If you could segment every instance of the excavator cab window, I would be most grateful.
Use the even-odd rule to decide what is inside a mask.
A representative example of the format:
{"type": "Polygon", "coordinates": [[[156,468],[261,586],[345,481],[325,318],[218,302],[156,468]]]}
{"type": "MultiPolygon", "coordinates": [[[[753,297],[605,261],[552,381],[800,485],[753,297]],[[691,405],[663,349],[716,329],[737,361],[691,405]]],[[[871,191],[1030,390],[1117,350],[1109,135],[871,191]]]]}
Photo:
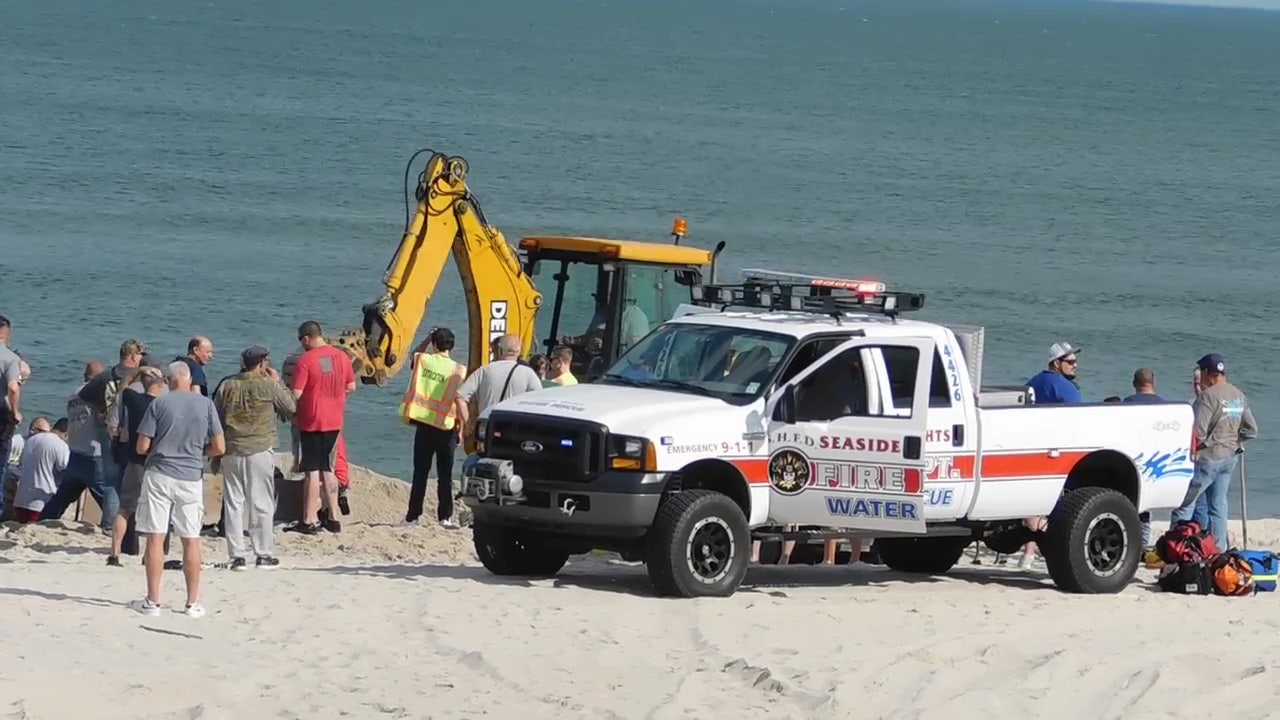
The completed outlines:
{"type": "Polygon", "coordinates": [[[612,261],[547,253],[528,262],[527,272],[542,279],[550,277],[555,283],[552,303],[545,305],[538,322],[540,343],[548,354],[556,345],[568,345],[574,354],[570,370],[580,382],[590,382],[600,375],[615,359],[629,350],[654,329],[672,317],[680,304],[690,302],[690,286],[700,282],[700,272],[690,268],[612,261]]]}

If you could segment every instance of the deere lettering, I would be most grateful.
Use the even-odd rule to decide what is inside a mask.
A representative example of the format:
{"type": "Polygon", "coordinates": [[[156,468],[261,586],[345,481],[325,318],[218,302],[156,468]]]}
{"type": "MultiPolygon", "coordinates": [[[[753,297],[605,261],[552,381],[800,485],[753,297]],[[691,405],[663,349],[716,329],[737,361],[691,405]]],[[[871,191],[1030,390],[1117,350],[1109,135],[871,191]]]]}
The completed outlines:
{"type": "Polygon", "coordinates": [[[901,440],[888,440],[879,438],[857,437],[822,436],[819,440],[819,448],[823,449],[860,452],[891,453],[901,453],[901,440]]]}
{"type": "Polygon", "coordinates": [[[491,301],[489,308],[489,340],[491,345],[495,341],[500,337],[507,334],[507,325],[508,303],[505,301],[491,301]]]}

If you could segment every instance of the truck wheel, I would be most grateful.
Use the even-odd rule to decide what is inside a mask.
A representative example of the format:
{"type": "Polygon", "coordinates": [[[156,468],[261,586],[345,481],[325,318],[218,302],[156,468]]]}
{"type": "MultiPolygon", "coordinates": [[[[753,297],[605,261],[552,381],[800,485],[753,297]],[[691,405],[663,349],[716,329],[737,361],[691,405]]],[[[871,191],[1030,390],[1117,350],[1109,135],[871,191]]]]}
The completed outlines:
{"type": "Polygon", "coordinates": [[[695,488],[672,495],[662,504],[650,529],[646,549],[646,566],[651,581],[660,595],[683,597],[728,596],[734,593],[744,578],[749,564],[750,536],[747,520],[739,506],[725,494],[709,490],[695,488]]]}
{"type": "Polygon", "coordinates": [[[472,527],[474,548],[484,567],[494,574],[501,576],[550,576],[555,574],[567,563],[568,553],[558,549],[544,537],[534,533],[486,523],[475,523],[472,527]]]}
{"type": "Polygon", "coordinates": [[[900,572],[923,574],[943,574],[950,570],[958,561],[972,541],[968,538],[960,537],[924,537],[920,538],[881,538],[876,541],[876,546],[883,562],[889,569],[900,572]]]}
{"type": "Polygon", "coordinates": [[[1117,491],[1099,487],[1084,487],[1066,493],[1051,513],[1040,544],[1049,574],[1059,589],[1069,593],[1110,594],[1122,591],[1135,575],[1139,561],[1141,526],[1137,510],[1129,499],[1117,491]]]}

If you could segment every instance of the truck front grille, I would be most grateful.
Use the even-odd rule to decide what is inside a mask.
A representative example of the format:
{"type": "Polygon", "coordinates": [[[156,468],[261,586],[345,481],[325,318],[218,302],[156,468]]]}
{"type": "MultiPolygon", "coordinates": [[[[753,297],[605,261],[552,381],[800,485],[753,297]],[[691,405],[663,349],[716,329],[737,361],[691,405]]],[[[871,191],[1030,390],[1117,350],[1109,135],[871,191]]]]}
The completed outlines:
{"type": "Polygon", "coordinates": [[[506,412],[494,412],[489,417],[486,457],[513,460],[516,473],[526,480],[540,480],[560,482],[586,482],[593,478],[603,466],[605,428],[598,424],[537,415],[506,412]]]}

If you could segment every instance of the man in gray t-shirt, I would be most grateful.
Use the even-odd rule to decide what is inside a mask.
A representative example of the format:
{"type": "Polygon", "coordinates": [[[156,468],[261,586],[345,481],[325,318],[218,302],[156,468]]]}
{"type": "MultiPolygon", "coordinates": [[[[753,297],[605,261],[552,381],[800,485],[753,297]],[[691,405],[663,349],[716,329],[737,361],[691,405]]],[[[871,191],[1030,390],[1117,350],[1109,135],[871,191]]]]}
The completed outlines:
{"type": "Polygon", "coordinates": [[[1230,547],[1227,528],[1228,490],[1245,441],[1257,438],[1257,424],[1244,394],[1226,379],[1225,360],[1219,354],[1212,353],[1201,358],[1196,365],[1204,382],[1193,405],[1195,421],[1194,436],[1198,445],[1191,488],[1195,496],[1172,514],[1172,521],[1194,520],[1210,532],[1219,547],[1230,547]]]}
{"type": "Polygon", "coordinates": [[[203,521],[203,457],[219,457],[225,450],[223,431],[213,401],[193,390],[190,369],[184,362],[176,361],[168,366],[169,392],[153,399],[143,414],[136,433],[136,453],[147,457],[136,519],[137,532],[147,536],[146,568],[147,597],[134,603],[135,611],[147,615],[160,615],[160,585],[164,559],[164,538],[170,524],[183,545],[183,566],[187,573],[187,616],[202,617],[205,612],[199,601],[201,554],[199,537],[203,521]]]}
{"type": "Polygon", "coordinates": [[[519,362],[519,355],[523,345],[518,335],[508,334],[497,339],[494,344],[498,359],[477,369],[460,386],[456,396],[455,403],[459,423],[466,433],[474,432],[474,424],[470,419],[469,403],[473,398],[476,403],[476,417],[484,413],[487,408],[504,400],[526,392],[543,389],[542,381],[531,367],[519,362]]]}

